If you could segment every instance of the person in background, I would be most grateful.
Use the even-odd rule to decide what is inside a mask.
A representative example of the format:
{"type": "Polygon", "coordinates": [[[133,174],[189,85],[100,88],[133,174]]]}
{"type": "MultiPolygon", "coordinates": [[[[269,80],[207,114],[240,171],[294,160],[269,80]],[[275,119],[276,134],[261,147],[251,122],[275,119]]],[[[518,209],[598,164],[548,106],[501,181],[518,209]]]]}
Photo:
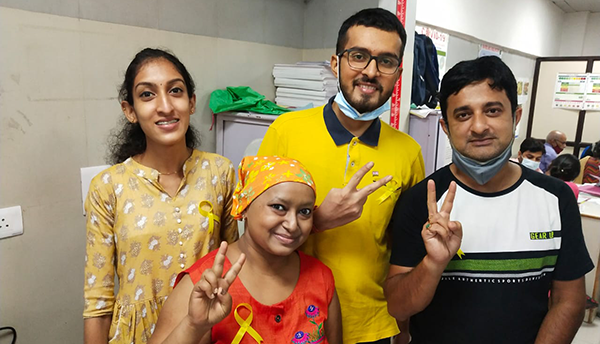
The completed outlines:
{"type": "Polygon", "coordinates": [[[546,172],[546,174],[564,181],[572,190],[577,199],[579,195],[579,190],[577,184],[572,182],[577,176],[580,172],[580,162],[574,155],[570,154],[563,154],[554,159],[546,172]]]}
{"type": "Polygon", "coordinates": [[[587,160],[583,166],[583,174],[582,183],[598,183],[599,179],[593,176],[600,177],[600,141],[597,141],[590,150],[591,151],[591,155],[587,160]]]}
{"type": "Polygon", "coordinates": [[[508,161],[512,150],[515,128],[521,118],[522,109],[517,105],[517,83],[513,74],[503,61],[493,55],[459,63],[445,74],[441,84],[440,100],[442,115],[440,123],[452,146],[452,164],[438,170],[404,194],[395,209],[391,224],[393,241],[390,272],[384,288],[390,313],[400,321],[410,318],[411,344],[437,343],[479,343],[494,344],[571,343],[583,320],[585,304],[585,288],[584,275],[594,267],[585,245],[578,206],[571,190],[561,181],[508,161]],[[552,306],[548,306],[548,291],[551,290],[552,306]]]}
{"type": "MultiPolygon", "coordinates": [[[[281,115],[269,127],[259,151],[259,155],[275,155],[289,157],[302,161],[313,174],[318,188],[317,208],[314,221],[315,232],[301,249],[325,263],[333,272],[342,310],[343,336],[345,344],[368,343],[390,343],[390,337],[397,335],[399,330],[396,320],[388,314],[383,288],[389,265],[390,246],[387,228],[395,204],[399,196],[424,177],[424,163],[419,145],[409,136],[393,128],[378,118],[389,109],[389,100],[402,71],[401,63],[407,38],[404,27],[393,13],[379,8],[362,10],[345,20],[339,31],[335,54],[331,58],[331,69],[338,79],[340,91],[325,106],[281,115]]],[[[407,330],[396,338],[396,343],[408,342],[407,330]]]]}
{"type": "Polygon", "coordinates": [[[542,156],[545,152],[545,148],[543,142],[539,140],[529,137],[524,140],[521,144],[518,152],[517,161],[524,166],[531,169],[540,172],[542,171],[539,168],[540,163],[542,156]]]}
{"type": "Polygon", "coordinates": [[[233,196],[234,204],[231,214],[237,219],[244,219],[246,229],[240,240],[228,246],[224,245],[202,258],[178,276],[176,287],[165,304],[150,344],[266,343],[307,343],[342,344],[341,313],[331,270],[318,260],[296,250],[309,237],[312,226],[316,187],[313,179],[306,167],[296,160],[279,157],[251,156],[243,158],[238,171],[239,182],[233,196]],[[249,327],[243,327],[242,318],[249,327]]]}
{"type": "Polygon", "coordinates": [[[554,130],[549,133],[546,138],[546,141],[544,145],[545,151],[540,162],[540,168],[544,174],[547,170],[551,162],[563,151],[566,146],[567,138],[565,134],[557,130],[554,130]]]}
{"type": "Polygon", "coordinates": [[[230,216],[234,186],[234,169],[230,161],[222,156],[197,150],[199,139],[190,124],[190,117],[197,109],[194,82],[184,65],[172,54],[162,50],[146,48],[138,53],[128,66],[118,97],[126,120],[114,139],[111,151],[113,166],[102,172],[92,180],[85,205],[87,215],[84,296],[84,340],[85,344],[112,343],[146,343],[153,331],[164,302],[171,291],[178,273],[215,248],[221,241],[234,242],[238,237],[237,222],[230,216]],[[118,294],[114,290],[115,273],[119,283],[118,294]]]}

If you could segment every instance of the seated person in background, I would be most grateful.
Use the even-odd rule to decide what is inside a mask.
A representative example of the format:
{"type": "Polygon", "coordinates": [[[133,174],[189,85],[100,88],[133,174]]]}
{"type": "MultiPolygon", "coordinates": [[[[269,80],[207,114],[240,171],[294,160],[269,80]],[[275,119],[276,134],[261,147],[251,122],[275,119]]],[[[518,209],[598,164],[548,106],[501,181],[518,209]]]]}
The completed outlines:
{"type": "Polygon", "coordinates": [[[553,160],[545,174],[558,178],[565,181],[568,186],[572,189],[574,193],[576,198],[578,198],[579,192],[578,186],[574,183],[572,181],[576,178],[580,171],[580,162],[574,155],[570,154],[565,154],[559,156],[553,160]]]}
{"type": "Polygon", "coordinates": [[[540,164],[540,168],[544,174],[547,170],[551,162],[563,151],[566,146],[567,138],[565,134],[557,130],[555,130],[550,132],[547,136],[546,141],[544,145],[545,149],[545,152],[542,157],[540,164]]]}
{"type": "Polygon", "coordinates": [[[527,138],[521,143],[517,158],[518,162],[524,166],[531,169],[540,172],[542,171],[539,168],[540,163],[542,156],[545,152],[545,148],[543,142],[534,138],[530,137],[527,138]]]}
{"type": "Polygon", "coordinates": [[[587,160],[584,165],[583,170],[583,174],[582,183],[597,183],[598,179],[592,176],[600,176],[600,141],[598,141],[590,148],[591,156],[587,160]]]}
{"type": "Polygon", "coordinates": [[[163,308],[150,343],[323,343],[342,343],[341,315],[332,272],[319,260],[296,250],[308,238],[312,228],[316,188],[312,177],[304,166],[294,159],[275,157],[245,157],[239,165],[239,181],[234,193],[232,215],[237,219],[244,218],[246,231],[238,241],[228,246],[223,242],[220,248],[197,261],[192,267],[179,274],[176,286],[163,308]]]}

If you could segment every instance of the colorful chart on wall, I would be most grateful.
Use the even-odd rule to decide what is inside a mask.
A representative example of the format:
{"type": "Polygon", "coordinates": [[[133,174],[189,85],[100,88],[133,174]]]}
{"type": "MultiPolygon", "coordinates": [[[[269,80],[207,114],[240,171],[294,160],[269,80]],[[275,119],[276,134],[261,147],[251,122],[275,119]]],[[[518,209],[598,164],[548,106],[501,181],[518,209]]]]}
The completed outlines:
{"type": "Polygon", "coordinates": [[[555,89],[552,108],[558,108],[579,110],[583,109],[584,100],[586,91],[587,78],[587,74],[574,74],[558,73],[556,78],[555,89]]]}
{"type": "Polygon", "coordinates": [[[584,103],[584,109],[588,111],[600,111],[600,74],[588,74],[588,78],[587,82],[584,103]]]}
{"type": "Polygon", "coordinates": [[[530,82],[529,78],[517,78],[517,95],[518,99],[517,104],[521,105],[525,104],[527,102],[530,90],[530,82]]]}

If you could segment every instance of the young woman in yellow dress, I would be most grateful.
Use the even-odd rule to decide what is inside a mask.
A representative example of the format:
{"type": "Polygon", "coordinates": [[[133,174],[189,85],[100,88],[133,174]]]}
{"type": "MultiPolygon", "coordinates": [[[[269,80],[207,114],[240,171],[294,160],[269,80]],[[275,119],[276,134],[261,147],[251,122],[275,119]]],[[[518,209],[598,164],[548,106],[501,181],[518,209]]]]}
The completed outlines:
{"type": "Polygon", "coordinates": [[[196,110],[196,99],[193,80],[184,65],[171,53],[162,50],[146,48],[138,53],[128,67],[119,94],[122,108],[126,121],[114,140],[111,153],[114,165],[93,178],[85,205],[87,216],[87,234],[84,297],[84,331],[85,343],[145,343],[152,334],[162,305],[171,291],[178,273],[192,265],[196,260],[218,247],[221,241],[233,242],[238,239],[237,222],[230,216],[234,186],[234,168],[229,160],[221,156],[196,149],[198,138],[190,124],[190,117],[196,110]],[[115,273],[118,281],[118,291],[115,291],[115,273]]]}

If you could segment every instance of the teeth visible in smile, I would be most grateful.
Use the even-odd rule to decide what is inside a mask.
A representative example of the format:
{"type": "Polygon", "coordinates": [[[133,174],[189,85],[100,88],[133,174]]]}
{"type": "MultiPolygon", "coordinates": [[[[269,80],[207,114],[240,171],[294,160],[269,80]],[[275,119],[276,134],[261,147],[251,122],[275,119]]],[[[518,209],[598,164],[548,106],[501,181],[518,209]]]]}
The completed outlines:
{"type": "Polygon", "coordinates": [[[361,88],[367,90],[376,90],[376,87],[372,86],[362,85],[360,85],[361,88]]]}
{"type": "Polygon", "coordinates": [[[175,123],[178,122],[178,119],[174,119],[170,121],[161,121],[157,122],[158,125],[162,125],[175,123]]]}

